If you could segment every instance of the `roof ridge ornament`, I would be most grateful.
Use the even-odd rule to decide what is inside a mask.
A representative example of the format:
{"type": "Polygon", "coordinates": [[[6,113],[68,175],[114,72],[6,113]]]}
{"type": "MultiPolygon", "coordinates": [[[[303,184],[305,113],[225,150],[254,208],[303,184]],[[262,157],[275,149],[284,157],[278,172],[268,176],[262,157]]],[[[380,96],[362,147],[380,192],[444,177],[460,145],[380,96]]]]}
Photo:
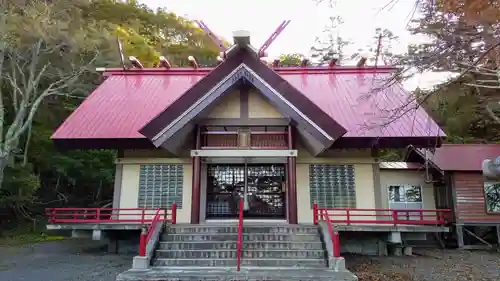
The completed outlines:
{"type": "Polygon", "coordinates": [[[189,65],[195,69],[198,69],[199,67],[199,65],[197,59],[193,56],[188,56],[189,65]]]}
{"type": "Polygon", "coordinates": [[[279,35],[288,25],[291,21],[292,20],[284,20],[277,28],[268,38],[264,43],[259,49],[258,51],[259,57],[261,57],[265,56],[265,52],[268,48],[274,41],[279,35]]]}
{"type": "Polygon", "coordinates": [[[142,64],[137,58],[133,56],[129,56],[128,58],[133,67],[136,68],[142,69],[144,68],[142,64]]]}

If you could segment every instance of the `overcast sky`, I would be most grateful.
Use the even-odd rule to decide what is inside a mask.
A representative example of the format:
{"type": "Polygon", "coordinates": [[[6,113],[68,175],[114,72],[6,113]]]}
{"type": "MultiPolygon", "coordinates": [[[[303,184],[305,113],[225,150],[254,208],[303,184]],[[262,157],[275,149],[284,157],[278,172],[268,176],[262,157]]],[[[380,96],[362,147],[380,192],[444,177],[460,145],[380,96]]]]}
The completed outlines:
{"type": "MultiPolygon", "coordinates": [[[[406,32],[406,26],[412,14],[415,0],[400,0],[382,11],[382,8],[391,0],[338,0],[334,10],[325,3],[317,4],[315,0],[254,0],[250,1],[234,0],[212,0],[208,1],[194,0],[142,0],[142,2],[153,8],[164,7],[177,14],[193,20],[203,20],[213,32],[232,42],[232,32],[241,29],[250,31],[252,44],[258,49],[267,38],[284,19],[292,21],[268,49],[269,56],[273,57],[288,53],[300,53],[308,56],[311,46],[315,45],[315,38],[321,36],[330,16],[339,14],[344,20],[341,31],[342,37],[353,42],[349,49],[356,50],[372,43],[376,28],[387,28],[400,38],[398,43],[394,47],[395,51],[404,52],[408,44],[419,40],[406,32]]],[[[419,85],[425,87],[441,77],[433,75],[417,78],[407,83],[407,88],[413,88],[419,85]]]]}

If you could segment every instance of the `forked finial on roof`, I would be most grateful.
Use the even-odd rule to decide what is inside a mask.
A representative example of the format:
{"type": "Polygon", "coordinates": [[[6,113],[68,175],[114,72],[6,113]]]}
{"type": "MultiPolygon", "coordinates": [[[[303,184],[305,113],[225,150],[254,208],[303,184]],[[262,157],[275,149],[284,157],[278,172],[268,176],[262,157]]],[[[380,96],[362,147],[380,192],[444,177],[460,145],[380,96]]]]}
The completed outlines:
{"type": "Polygon", "coordinates": [[[129,60],[133,67],[136,68],[142,69],[144,68],[140,61],[135,57],[133,56],[129,56],[129,60]]]}
{"type": "Polygon", "coordinates": [[[159,63],[158,67],[163,67],[167,69],[170,69],[171,68],[171,64],[169,62],[166,57],[162,56],[161,55],[159,59],[159,63]]]}
{"type": "Polygon", "coordinates": [[[195,69],[199,68],[199,65],[195,57],[194,56],[190,56],[188,57],[189,65],[195,69]]]}
{"type": "Polygon", "coordinates": [[[210,29],[203,21],[195,21],[201,29],[203,29],[212,40],[217,44],[219,48],[221,53],[223,53],[223,54],[221,57],[225,58],[226,48],[223,43],[210,29]]]}
{"type": "Polygon", "coordinates": [[[258,53],[260,57],[264,57],[265,56],[265,52],[267,49],[272,43],[286,27],[291,21],[289,20],[284,20],[278,27],[270,36],[265,42],[259,49],[258,53]]]}

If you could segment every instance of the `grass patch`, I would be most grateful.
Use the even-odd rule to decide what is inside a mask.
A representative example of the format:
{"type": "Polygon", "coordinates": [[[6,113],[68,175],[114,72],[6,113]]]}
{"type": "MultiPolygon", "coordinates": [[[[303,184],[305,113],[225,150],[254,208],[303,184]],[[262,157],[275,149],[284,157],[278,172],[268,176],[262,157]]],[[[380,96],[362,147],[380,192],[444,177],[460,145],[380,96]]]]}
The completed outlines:
{"type": "Polygon", "coordinates": [[[0,237],[0,245],[13,246],[37,243],[53,241],[60,241],[66,238],[63,236],[47,235],[49,234],[43,233],[29,233],[19,234],[5,235],[2,237],[0,237]]]}

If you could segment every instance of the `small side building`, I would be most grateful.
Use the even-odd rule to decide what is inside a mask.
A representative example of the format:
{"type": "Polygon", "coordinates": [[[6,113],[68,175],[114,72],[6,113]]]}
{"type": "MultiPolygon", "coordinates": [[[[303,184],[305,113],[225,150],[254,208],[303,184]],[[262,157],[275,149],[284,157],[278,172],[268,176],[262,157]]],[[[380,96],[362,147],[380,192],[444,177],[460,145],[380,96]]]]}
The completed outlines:
{"type": "Polygon", "coordinates": [[[500,144],[444,144],[433,151],[410,147],[406,156],[406,160],[420,163],[425,166],[427,179],[441,192],[437,194],[437,208],[451,208],[453,215],[452,221],[456,227],[453,238],[456,242],[458,247],[472,249],[477,248],[492,247],[500,244],[500,178],[490,178],[482,172],[482,162],[486,159],[491,159],[500,155],[500,144]]]}

